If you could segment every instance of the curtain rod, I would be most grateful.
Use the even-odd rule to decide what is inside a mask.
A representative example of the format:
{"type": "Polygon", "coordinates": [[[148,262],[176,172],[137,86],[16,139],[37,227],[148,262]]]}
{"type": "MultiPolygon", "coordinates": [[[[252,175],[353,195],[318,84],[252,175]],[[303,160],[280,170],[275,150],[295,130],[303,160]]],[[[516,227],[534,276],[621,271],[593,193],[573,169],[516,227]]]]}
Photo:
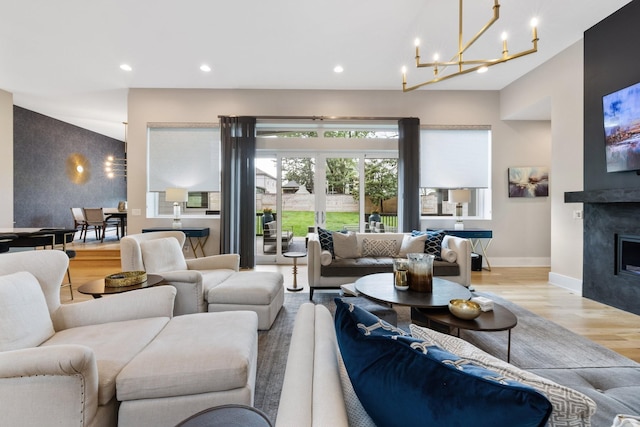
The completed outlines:
{"type": "MultiPolygon", "coordinates": [[[[347,116],[259,116],[241,115],[244,117],[254,117],[258,120],[316,120],[320,121],[339,120],[365,120],[388,121],[394,120],[395,121],[407,118],[408,117],[369,117],[347,116]]],[[[218,118],[225,117],[242,117],[237,115],[219,115],[218,118]]]]}

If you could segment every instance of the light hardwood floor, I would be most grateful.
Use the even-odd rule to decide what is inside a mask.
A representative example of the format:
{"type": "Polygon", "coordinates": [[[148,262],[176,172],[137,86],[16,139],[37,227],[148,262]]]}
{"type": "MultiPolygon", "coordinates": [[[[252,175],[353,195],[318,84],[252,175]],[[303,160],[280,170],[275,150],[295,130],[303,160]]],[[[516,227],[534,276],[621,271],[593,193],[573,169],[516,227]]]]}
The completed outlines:
{"type": "MultiPolygon", "coordinates": [[[[564,289],[548,284],[549,268],[493,268],[492,271],[472,272],[472,284],[477,291],[494,293],[560,325],[636,361],[640,362],[640,316],[629,313],[576,295],[564,289]]],[[[91,299],[77,292],[77,287],[86,282],[120,271],[119,248],[117,243],[103,243],[101,246],[75,244],[78,254],[77,258],[71,261],[71,270],[74,292],[74,302],[91,299]]],[[[283,272],[286,287],[292,284],[292,267],[288,265],[257,266],[257,270],[283,272]]],[[[308,292],[307,270],[306,265],[298,265],[298,286],[304,287],[303,292],[308,292]]],[[[64,303],[70,303],[69,288],[61,288],[61,298],[64,303]]]]}

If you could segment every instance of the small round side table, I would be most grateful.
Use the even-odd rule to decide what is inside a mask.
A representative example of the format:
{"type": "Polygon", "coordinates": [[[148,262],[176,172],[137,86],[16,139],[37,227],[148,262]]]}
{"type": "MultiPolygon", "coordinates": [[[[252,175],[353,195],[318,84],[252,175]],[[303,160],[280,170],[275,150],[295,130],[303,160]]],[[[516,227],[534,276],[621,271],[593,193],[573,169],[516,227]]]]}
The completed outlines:
{"type": "Polygon", "coordinates": [[[297,259],[308,256],[306,252],[285,252],[282,256],[293,259],[293,287],[287,287],[287,290],[294,292],[300,291],[304,288],[297,286],[297,259]]]}

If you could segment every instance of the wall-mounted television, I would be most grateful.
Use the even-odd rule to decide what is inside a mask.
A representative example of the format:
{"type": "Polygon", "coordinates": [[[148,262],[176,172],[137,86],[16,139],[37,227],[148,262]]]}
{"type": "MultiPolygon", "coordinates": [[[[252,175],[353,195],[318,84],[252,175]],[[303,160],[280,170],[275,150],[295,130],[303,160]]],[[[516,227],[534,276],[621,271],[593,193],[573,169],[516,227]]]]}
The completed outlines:
{"type": "Polygon", "coordinates": [[[607,172],[634,171],[640,170],[640,82],[633,85],[603,96],[603,112],[606,154],[606,164],[607,172]]]}

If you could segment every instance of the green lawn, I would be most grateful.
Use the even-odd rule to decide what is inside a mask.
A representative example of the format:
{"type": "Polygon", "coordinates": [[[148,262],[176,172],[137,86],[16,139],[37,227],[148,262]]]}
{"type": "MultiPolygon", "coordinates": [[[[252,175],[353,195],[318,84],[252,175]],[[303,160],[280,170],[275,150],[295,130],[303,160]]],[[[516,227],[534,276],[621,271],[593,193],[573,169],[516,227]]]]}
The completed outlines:
{"type": "MultiPolygon", "coordinates": [[[[284,229],[289,229],[293,228],[294,236],[306,236],[308,232],[308,226],[315,226],[314,216],[314,212],[304,211],[284,211],[282,216],[284,229]]],[[[344,225],[358,225],[358,212],[329,212],[327,215],[327,220],[325,226],[328,230],[338,231],[343,229],[344,225]]]]}

